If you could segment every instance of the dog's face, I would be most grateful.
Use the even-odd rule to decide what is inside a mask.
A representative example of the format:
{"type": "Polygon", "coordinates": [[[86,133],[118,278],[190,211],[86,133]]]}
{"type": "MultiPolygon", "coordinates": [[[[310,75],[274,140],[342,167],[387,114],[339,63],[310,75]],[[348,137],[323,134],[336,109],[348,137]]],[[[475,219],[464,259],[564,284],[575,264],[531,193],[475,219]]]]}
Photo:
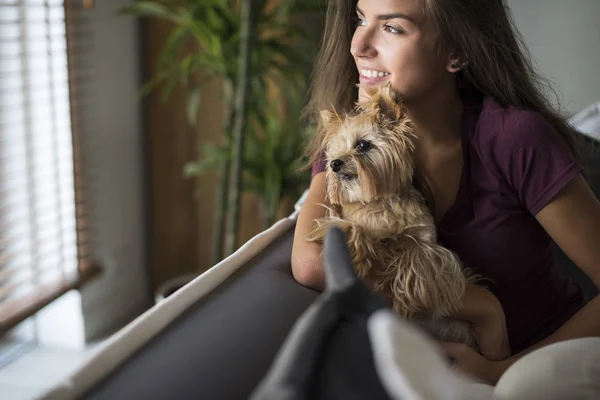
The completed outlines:
{"type": "Polygon", "coordinates": [[[412,184],[414,170],[413,153],[414,147],[413,142],[414,138],[412,126],[404,109],[400,106],[394,93],[389,87],[383,87],[368,100],[359,104],[353,114],[342,118],[335,113],[327,110],[321,113],[325,131],[324,144],[327,162],[326,176],[328,198],[332,204],[342,204],[356,202],[369,202],[380,197],[400,192],[412,184]]]}

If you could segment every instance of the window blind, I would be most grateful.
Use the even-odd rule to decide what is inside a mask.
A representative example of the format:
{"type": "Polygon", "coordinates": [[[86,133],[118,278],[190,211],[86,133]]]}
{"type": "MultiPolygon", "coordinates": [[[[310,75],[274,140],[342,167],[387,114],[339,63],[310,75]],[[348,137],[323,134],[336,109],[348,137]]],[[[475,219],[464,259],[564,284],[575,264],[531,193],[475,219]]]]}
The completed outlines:
{"type": "Polygon", "coordinates": [[[90,245],[87,236],[84,189],[85,185],[80,172],[82,159],[78,147],[78,114],[80,110],[77,88],[77,49],[84,34],[84,12],[94,4],[90,1],[36,0],[0,0],[0,333],[5,332],[68,290],[78,287],[84,279],[97,271],[97,266],[92,262],[90,245]]]}

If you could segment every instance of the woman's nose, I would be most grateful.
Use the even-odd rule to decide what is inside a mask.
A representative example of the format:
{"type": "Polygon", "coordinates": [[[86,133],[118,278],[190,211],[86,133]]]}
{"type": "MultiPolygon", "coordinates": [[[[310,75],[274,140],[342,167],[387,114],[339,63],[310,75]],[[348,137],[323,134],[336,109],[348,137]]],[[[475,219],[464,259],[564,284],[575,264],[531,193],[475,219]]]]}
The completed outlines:
{"type": "Polygon", "coordinates": [[[373,44],[373,38],[371,34],[364,28],[358,28],[358,30],[356,31],[351,43],[351,53],[355,58],[364,57],[374,57],[377,53],[377,52],[373,44]]]}

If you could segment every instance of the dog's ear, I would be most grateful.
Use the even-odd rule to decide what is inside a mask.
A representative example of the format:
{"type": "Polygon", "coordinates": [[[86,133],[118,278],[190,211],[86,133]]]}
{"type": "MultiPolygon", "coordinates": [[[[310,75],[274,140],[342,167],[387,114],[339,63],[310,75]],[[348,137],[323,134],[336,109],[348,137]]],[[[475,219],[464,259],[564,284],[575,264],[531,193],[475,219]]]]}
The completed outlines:
{"type": "Polygon", "coordinates": [[[400,105],[400,97],[394,89],[392,89],[391,84],[389,83],[382,87],[373,95],[372,100],[374,105],[378,110],[380,114],[385,116],[395,122],[401,118],[403,113],[402,108],[400,105]]]}
{"type": "Polygon", "coordinates": [[[400,97],[396,91],[391,87],[391,83],[387,83],[385,86],[376,88],[372,87],[364,87],[365,92],[369,95],[369,100],[360,100],[357,104],[358,112],[363,111],[376,114],[382,117],[393,121],[397,121],[402,117],[403,111],[400,105],[400,97]]]}
{"type": "Polygon", "coordinates": [[[323,126],[327,135],[338,131],[342,123],[342,119],[340,117],[336,112],[327,110],[322,110],[320,114],[323,126]]]}

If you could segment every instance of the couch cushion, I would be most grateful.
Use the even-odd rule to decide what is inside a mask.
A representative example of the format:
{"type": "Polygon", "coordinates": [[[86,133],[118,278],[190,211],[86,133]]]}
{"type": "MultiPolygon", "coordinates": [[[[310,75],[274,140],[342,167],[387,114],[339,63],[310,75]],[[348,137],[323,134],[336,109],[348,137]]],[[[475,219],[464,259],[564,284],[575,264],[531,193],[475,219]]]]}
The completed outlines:
{"type": "Polygon", "coordinates": [[[242,399],[248,396],[265,374],[280,346],[297,318],[313,301],[319,293],[297,285],[291,274],[290,259],[293,235],[292,229],[236,273],[210,295],[199,301],[86,395],[87,399],[242,399]]]}

